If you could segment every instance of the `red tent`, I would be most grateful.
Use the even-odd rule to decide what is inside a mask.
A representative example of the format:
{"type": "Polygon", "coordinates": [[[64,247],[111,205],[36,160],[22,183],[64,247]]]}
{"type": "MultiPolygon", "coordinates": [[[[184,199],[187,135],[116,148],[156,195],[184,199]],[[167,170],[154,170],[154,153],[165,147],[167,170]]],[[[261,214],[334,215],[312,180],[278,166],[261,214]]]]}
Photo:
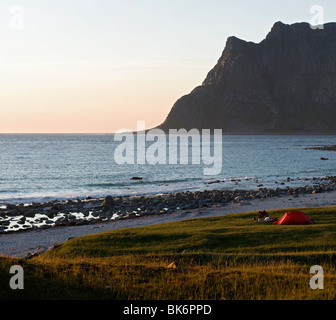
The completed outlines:
{"type": "Polygon", "coordinates": [[[293,211],[291,212],[287,212],[282,218],[277,221],[276,221],[272,224],[285,225],[304,224],[314,224],[314,222],[306,215],[303,212],[299,211],[293,211]]]}

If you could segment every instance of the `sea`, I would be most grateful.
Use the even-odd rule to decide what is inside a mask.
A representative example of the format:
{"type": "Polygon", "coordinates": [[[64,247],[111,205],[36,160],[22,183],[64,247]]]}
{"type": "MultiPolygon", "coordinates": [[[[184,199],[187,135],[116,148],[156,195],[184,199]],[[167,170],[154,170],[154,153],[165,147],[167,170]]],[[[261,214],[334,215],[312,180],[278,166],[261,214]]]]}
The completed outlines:
{"type": "Polygon", "coordinates": [[[129,149],[120,154],[124,142],[116,141],[114,134],[0,134],[0,205],[21,203],[44,202],[70,199],[101,198],[108,195],[117,196],[125,196],[163,194],[169,192],[201,191],[217,189],[234,190],[232,189],[254,190],[260,188],[279,188],[305,186],[316,184],[316,179],[336,174],[336,152],[308,149],[312,147],[336,144],[336,135],[222,135],[219,147],[215,139],[210,139],[210,153],[215,156],[216,142],[219,152],[213,159],[213,164],[220,164],[220,169],[210,175],[205,173],[205,169],[212,166],[200,153],[199,161],[192,161],[193,139],[181,140],[175,149],[179,150],[176,164],[168,160],[155,163],[148,158],[138,163],[136,159],[139,152],[146,156],[148,150],[152,156],[159,153],[168,155],[170,146],[168,138],[166,140],[148,141],[141,147],[135,142],[134,147],[134,163],[130,162],[120,163],[120,159],[116,161],[116,154],[125,155],[129,149]],[[181,152],[187,152],[188,161],[182,163],[178,157],[181,152]]]}

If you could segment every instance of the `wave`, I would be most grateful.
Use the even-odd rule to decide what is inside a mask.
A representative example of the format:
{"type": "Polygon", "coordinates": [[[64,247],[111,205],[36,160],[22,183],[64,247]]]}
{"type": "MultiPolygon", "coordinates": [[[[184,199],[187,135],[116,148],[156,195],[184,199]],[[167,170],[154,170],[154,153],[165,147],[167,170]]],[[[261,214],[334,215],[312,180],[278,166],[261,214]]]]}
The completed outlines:
{"type": "Polygon", "coordinates": [[[141,180],[131,180],[120,182],[114,182],[94,183],[89,183],[85,185],[88,187],[131,187],[134,185],[151,185],[170,184],[174,184],[183,182],[204,181],[197,178],[186,178],[178,179],[164,180],[166,179],[158,180],[146,180],[146,178],[142,178],[141,180]]]}
{"type": "MultiPolygon", "coordinates": [[[[138,181],[132,185],[128,184],[122,187],[116,187],[114,183],[110,189],[106,187],[106,184],[91,184],[91,191],[87,187],[81,190],[72,191],[50,192],[41,196],[41,194],[33,193],[24,195],[20,194],[13,194],[7,193],[7,196],[0,197],[0,205],[10,203],[22,204],[37,203],[44,203],[56,200],[61,201],[74,200],[79,199],[83,200],[89,197],[98,199],[102,199],[109,195],[112,196],[131,196],[156,195],[189,191],[200,191],[216,189],[230,190],[237,189],[252,190],[260,187],[260,183],[263,187],[272,188],[279,187],[281,181],[286,183],[286,186],[302,186],[302,181],[309,185],[317,182],[311,177],[294,177],[288,180],[283,177],[270,177],[260,178],[252,177],[234,178],[212,179],[203,180],[197,179],[177,179],[172,181],[175,183],[169,183],[165,180],[160,181],[165,183],[158,184],[158,180],[154,183],[147,182],[146,187],[138,181]]],[[[326,176],[316,176],[317,180],[326,176]]]]}
{"type": "Polygon", "coordinates": [[[297,171],[293,171],[287,172],[290,174],[296,174],[305,173],[309,173],[320,172],[320,170],[312,169],[308,170],[303,170],[297,171]]]}

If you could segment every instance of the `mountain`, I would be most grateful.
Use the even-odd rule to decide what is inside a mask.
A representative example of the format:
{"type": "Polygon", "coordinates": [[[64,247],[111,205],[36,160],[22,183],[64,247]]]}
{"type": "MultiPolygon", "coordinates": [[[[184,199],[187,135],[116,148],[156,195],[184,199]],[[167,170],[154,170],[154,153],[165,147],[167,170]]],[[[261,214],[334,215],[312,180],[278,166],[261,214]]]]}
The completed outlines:
{"type": "Polygon", "coordinates": [[[166,119],[158,128],[165,130],[172,129],[222,129],[225,134],[336,134],[336,23],[329,23],[324,25],[324,29],[312,29],[308,23],[298,23],[287,25],[281,22],[276,22],[264,40],[259,43],[248,42],[234,37],[229,37],[222,55],[215,66],[208,74],[204,82],[190,93],[182,97],[175,103],[166,119]]]}

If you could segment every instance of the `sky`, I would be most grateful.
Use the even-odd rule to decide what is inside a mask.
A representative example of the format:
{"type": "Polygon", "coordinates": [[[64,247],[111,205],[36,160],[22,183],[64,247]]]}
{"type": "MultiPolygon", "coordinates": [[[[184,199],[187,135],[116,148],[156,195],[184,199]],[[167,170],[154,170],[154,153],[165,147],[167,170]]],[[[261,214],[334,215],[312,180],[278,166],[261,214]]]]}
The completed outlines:
{"type": "Polygon", "coordinates": [[[299,1],[233,0],[38,0],[0,0],[0,133],[112,133],[121,129],[137,130],[137,121],[145,121],[147,129],[157,126],[163,122],[176,100],[200,85],[220,57],[228,37],[233,36],[258,43],[264,39],[275,22],[280,21],[289,24],[297,22],[310,22],[313,16],[309,9],[316,4],[323,8],[325,22],[336,22],[336,0],[299,1]]]}

